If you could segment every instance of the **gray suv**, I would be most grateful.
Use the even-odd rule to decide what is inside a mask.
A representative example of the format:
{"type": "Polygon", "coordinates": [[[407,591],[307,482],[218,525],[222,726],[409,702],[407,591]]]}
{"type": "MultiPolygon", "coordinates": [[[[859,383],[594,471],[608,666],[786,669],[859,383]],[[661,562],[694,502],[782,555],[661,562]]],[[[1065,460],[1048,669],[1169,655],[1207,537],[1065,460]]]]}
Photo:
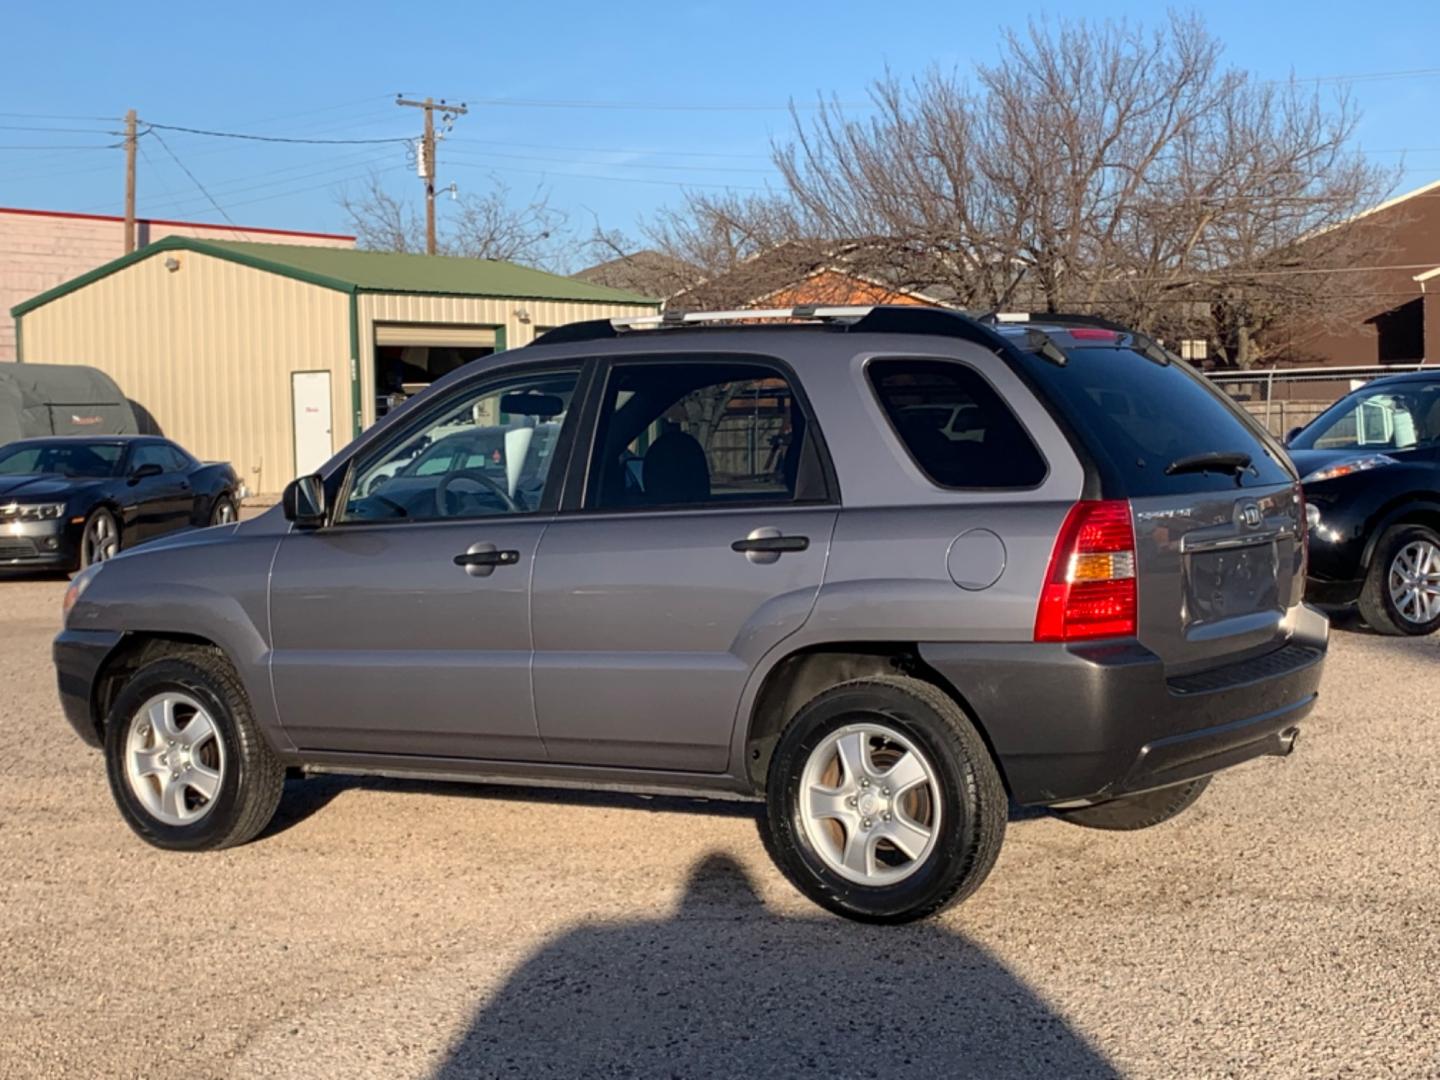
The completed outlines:
{"type": "Polygon", "coordinates": [[[819,904],[852,918],[895,923],[928,915],[976,890],[997,860],[1012,800],[1094,828],[1133,829],[1165,821],[1193,803],[1217,771],[1261,755],[1286,755],[1316,698],[1329,627],[1304,603],[1306,516],[1296,475],[1279,445],[1188,367],[1140,335],[1079,319],[992,326],[951,312],[879,306],[576,324],[454,372],[386,417],[261,517],[161,541],[85,571],[72,582],[54,652],[64,709],[80,737],[105,751],[111,788],[125,821],[150,844],[191,851],[244,843],[267,827],[288,769],[763,798],[766,846],[795,886],[819,904]]]}

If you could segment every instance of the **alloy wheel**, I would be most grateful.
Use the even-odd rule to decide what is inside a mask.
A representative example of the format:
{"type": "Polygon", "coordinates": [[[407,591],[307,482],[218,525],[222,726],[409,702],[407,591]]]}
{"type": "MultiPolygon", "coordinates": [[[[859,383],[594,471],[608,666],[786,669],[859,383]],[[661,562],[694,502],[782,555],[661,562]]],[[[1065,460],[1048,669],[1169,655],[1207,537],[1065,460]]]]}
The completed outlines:
{"type": "Polygon", "coordinates": [[[868,886],[889,886],[904,880],[920,869],[933,849],[939,834],[941,809],[940,784],[936,768],[910,739],[885,723],[859,722],[839,727],[818,744],[807,759],[801,778],[799,806],[800,824],[812,848],[829,869],[848,880],[868,886]]]}
{"type": "Polygon", "coordinates": [[[230,524],[236,520],[236,510],[234,504],[228,499],[221,499],[217,503],[212,514],[212,525],[230,524]]]}
{"type": "Polygon", "coordinates": [[[190,826],[210,813],[224,780],[226,764],[225,748],[210,713],[193,696],[171,690],[146,700],[133,718],[124,754],[125,777],[132,792],[152,817],[169,826],[190,826]]]}
{"type": "Polygon", "coordinates": [[[119,535],[113,518],[107,513],[98,513],[86,526],[82,540],[85,565],[89,565],[107,560],[117,554],[119,549],[119,535]]]}
{"type": "Polygon", "coordinates": [[[1440,618],[1440,547],[1428,540],[1418,539],[1404,545],[1392,559],[1388,577],[1389,594],[1396,610],[1407,622],[1420,626],[1440,618]]]}

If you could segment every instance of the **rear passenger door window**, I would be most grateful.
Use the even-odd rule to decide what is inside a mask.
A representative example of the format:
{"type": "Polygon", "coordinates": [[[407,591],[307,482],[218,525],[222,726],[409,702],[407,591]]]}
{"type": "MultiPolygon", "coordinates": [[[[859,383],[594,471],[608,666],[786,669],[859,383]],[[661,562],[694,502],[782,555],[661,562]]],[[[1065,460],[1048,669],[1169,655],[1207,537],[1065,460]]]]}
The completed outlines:
{"type": "Polygon", "coordinates": [[[691,360],[673,363],[641,363],[615,366],[603,394],[589,476],[587,507],[600,510],[714,508],[826,500],[827,489],[816,443],[805,412],[787,376],[777,368],[750,361],[718,362],[691,360]]]}
{"type": "Polygon", "coordinates": [[[979,373],[962,364],[948,361],[884,359],[871,361],[866,370],[878,400],[896,434],[922,472],[940,487],[963,489],[1028,489],[1040,485],[1048,473],[1046,462],[1030,436],[1000,396],[979,373]]]}

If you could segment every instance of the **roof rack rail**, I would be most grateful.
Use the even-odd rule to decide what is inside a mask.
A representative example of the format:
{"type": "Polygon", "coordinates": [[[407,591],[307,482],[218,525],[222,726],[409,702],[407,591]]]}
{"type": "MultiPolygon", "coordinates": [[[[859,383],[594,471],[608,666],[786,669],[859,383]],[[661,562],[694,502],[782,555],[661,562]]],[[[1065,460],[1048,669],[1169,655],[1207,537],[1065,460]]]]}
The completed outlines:
{"type": "Polygon", "coordinates": [[[822,323],[850,333],[905,333],[957,337],[996,351],[1008,351],[1016,346],[991,327],[957,310],[905,305],[848,306],[802,305],[789,308],[741,309],[706,312],[673,311],[662,314],[587,321],[558,327],[537,338],[534,344],[551,345],[610,339],[638,330],[696,329],[728,323],[751,325],[759,323],[796,320],[822,323]]]}
{"type": "Polygon", "coordinates": [[[995,310],[978,316],[979,321],[987,325],[1023,325],[1031,322],[1058,327],[1090,327],[1126,333],[1134,332],[1132,328],[1100,316],[1075,313],[1025,312],[1011,312],[995,310]]]}

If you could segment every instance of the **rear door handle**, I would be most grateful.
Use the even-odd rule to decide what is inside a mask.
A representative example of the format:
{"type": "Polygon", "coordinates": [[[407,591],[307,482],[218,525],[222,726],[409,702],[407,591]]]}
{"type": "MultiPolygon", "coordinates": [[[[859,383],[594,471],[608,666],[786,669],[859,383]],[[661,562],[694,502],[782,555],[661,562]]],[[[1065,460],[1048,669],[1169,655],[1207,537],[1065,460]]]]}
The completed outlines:
{"type": "Polygon", "coordinates": [[[742,539],[734,541],[731,546],[733,551],[744,553],[774,553],[795,552],[807,550],[809,545],[809,538],[804,536],[774,536],[742,539]]]}
{"type": "Polygon", "coordinates": [[[786,536],[781,534],[778,529],[765,527],[755,529],[745,538],[732,542],[731,547],[733,551],[744,554],[749,561],[756,564],[767,564],[776,562],[784,553],[807,551],[810,542],[808,537],[798,535],[786,536]]]}
{"type": "Polygon", "coordinates": [[[470,576],[481,577],[489,576],[497,566],[515,565],[519,562],[520,554],[518,550],[509,549],[501,550],[491,543],[478,543],[473,545],[464,552],[455,556],[453,560],[456,565],[464,568],[470,576]]]}

